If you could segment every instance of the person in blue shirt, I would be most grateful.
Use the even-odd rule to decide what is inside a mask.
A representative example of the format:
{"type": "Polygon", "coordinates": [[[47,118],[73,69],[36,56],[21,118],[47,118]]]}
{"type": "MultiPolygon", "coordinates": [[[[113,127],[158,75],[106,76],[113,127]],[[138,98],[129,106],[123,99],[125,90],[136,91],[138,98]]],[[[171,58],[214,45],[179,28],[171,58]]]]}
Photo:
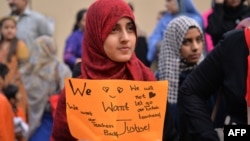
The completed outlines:
{"type": "Polygon", "coordinates": [[[73,28],[73,30],[69,37],[67,39],[64,51],[64,58],[63,58],[65,63],[69,66],[72,71],[74,67],[78,62],[81,62],[82,48],[82,43],[84,31],[86,16],[87,9],[82,9],[77,13],[76,18],[76,22],[73,28]]]}

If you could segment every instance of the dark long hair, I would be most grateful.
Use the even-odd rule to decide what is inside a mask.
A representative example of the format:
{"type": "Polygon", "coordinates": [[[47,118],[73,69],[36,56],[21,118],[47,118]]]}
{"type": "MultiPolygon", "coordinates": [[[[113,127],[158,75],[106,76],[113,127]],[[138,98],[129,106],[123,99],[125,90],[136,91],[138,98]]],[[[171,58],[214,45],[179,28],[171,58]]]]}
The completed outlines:
{"type": "MultiPolygon", "coordinates": [[[[16,55],[17,49],[17,43],[18,41],[17,36],[16,38],[15,36],[13,40],[11,40],[10,47],[7,57],[7,61],[9,62],[11,61],[11,57],[14,55],[16,55]]],[[[17,24],[15,19],[13,17],[9,16],[5,17],[0,20],[0,27],[1,29],[5,21],[11,20],[12,21],[16,24],[15,25],[17,24]]],[[[4,38],[1,32],[0,37],[0,45],[4,40],[4,38]]]]}
{"type": "Polygon", "coordinates": [[[84,15],[87,11],[88,10],[84,8],[84,9],[79,10],[76,15],[76,19],[74,20],[76,20],[74,25],[73,28],[72,32],[73,32],[79,29],[79,23],[83,17],[84,15]]]}
{"type": "Polygon", "coordinates": [[[1,63],[0,64],[0,77],[3,79],[5,79],[5,76],[8,74],[9,70],[7,66],[5,64],[1,63]]]}

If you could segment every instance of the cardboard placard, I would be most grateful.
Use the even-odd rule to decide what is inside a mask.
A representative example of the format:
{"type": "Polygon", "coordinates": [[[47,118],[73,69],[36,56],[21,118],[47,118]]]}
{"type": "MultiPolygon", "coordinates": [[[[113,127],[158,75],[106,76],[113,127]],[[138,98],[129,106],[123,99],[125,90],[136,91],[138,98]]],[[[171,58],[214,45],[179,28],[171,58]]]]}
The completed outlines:
{"type": "Polygon", "coordinates": [[[69,78],[65,80],[66,92],[66,110],[68,123],[71,134],[76,138],[81,140],[96,141],[129,141],[133,140],[154,141],[162,141],[162,136],[166,107],[168,87],[168,81],[142,81],[120,80],[93,80],[69,78]]]}

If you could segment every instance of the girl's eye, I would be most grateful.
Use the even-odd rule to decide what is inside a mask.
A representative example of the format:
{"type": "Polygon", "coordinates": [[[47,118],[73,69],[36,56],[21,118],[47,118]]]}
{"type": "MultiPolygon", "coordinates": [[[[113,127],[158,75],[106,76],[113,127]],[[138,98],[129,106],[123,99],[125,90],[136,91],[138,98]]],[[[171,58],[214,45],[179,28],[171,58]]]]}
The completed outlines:
{"type": "Polygon", "coordinates": [[[112,33],[115,33],[119,31],[119,27],[118,26],[114,26],[112,30],[112,33]]]}
{"type": "Polygon", "coordinates": [[[127,28],[128,31],[133,32],[135,31],[135,26],[133,24],[129,24],[127,28]]]}
{"type": "Polygon", "coordinates": [[[188,40],[187,40],[184,39],[182,43],[183,45],[187,45],[191,42],[188,40]]]}
{"type": "Polygon", "coordinates": [[[203,40],[203,38],[201,36],[196,39],[198,43],[199,42],[202,42],[203,40]]]}

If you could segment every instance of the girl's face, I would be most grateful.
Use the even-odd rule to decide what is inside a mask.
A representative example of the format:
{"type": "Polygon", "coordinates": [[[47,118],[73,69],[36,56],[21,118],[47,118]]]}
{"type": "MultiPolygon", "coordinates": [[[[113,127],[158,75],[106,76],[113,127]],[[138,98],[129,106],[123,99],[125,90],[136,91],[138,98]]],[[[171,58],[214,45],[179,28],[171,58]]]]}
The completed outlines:
{"type": "Polygon", "coordinates": [[[16,24],[13,20],[9,19],[7,20],[6,20],[2,23],[1,30],[1,34],[5,40],[9,40],[13,39],[16,35],[16,24]]]}
{"type": "Polygon", "coordinates": [[[195,64],[199,61],[202,51],[203,47],[203,40],[202,35],[198,28],[190,28],[187,32],[182,43],[181,50],[180,48],[180,53],[183,58],[188,62],[186,63],[195,64]]]}
{"type": "Polygon", "coordinates": [[[230,7],[235,7],[239,6],[242,0],[225,0],[226,5],[230,7]]]}
{"type": "Polygon", "coordinates": [[[104,50],[106,54],[112,61],[119,62],[126,62],[130,60],[134,51],[135,47],[136,41],[135,25],[134,24],[129,18],[123,17],[118,21],[104,42],[104,50]]]}
{"type": "Polygon", "coordinates": [[[179,7],[177,1],[178,0],[166,0],[166,6],[167,10],[170,14],[174,14],[178,12],[179,11],[179,7]]]}
{"type": "Polygon", "coordinates": [[[79,24],[80,29],[84,31],[86,22],[86,11],[83,15],[81,20],[79,24]]]}

